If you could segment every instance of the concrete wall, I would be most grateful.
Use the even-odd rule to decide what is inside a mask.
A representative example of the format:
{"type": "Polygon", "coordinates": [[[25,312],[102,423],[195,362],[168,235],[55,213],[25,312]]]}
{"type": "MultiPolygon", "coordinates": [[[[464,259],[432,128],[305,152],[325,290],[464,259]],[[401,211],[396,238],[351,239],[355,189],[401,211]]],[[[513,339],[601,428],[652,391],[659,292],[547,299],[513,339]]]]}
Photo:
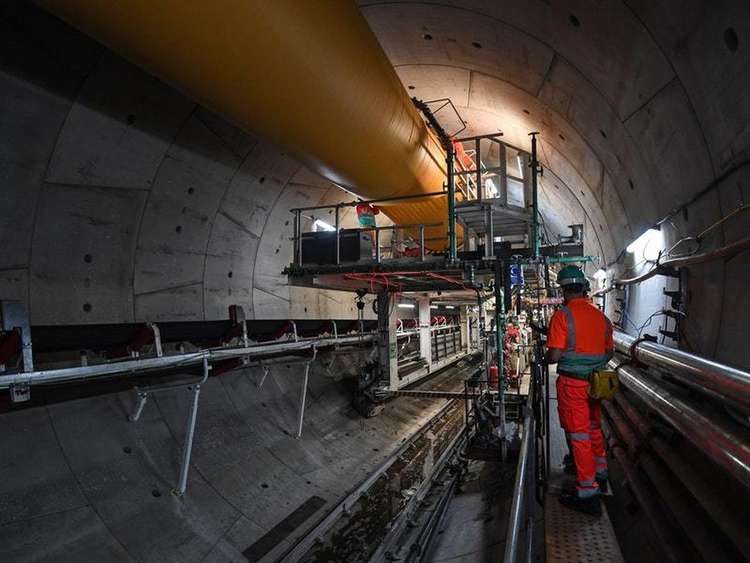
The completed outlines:
{"type": "Polygon", "coordinates": [[[340,189],[311,172],[276,147],[230,125],[226,121],[32,5],[22,2],[5,2],[1,8],[3,62],[0,68],[2,185],[0,191],[0,297],[26,301],[34,324],[48,324],[217,319],[226,318],[228,305],[241,304],[250,318],[324,317],[357,317],[350,293],[312,292],[288,287],[281,270],[291,261],[293,222],[288,208],[342,200],[340,189]]]}
{"type": "MultiPolygon", "coordinates": [[[[472,132],[503,131],[507,140],[528,149],[527,131],[540,130],[541,159],[547,170],[542,186],[542,212],[555,230],[572,221],[586,224],[587,251],[602,256],[604,265],[613,262],[630,242],[674,208],[686,202],[724,172],[744,163],[750,154],[750,48],[750,5],[740,1],[700,2],[597,1],[533,2],[465,0],[359,0],[360,7],[411,95],[428,100],[451,96],[472,132]]],[[[685,346],[701,353],[750,368],[750,354],[740,328],[746,297],[750,276],[747,253],[732,259],[689,269],[688,286],[690,295],[685,346]]],[[[681,237],[695,234],[747,200],[747,171],[743,168],[662,228],[666,248],[681,237]]],[[[643,319],[662,306],[663,277],[633,292],[630,316],[643,319]]],[[[719,227],[703,245],[707,249],[748,233],[748,217],[740,214],[719,227]]]]}
{"type": "MultiPolygon", "coordinates": [[[[291,207],[340,200],[341,191],[303,168],[280,149],[240,130],[27,2],[9,0],[0,4],[0,295],[28,303],[34,324],[180,320],[225,318],[228,304],[242,304],[251,318],[356,316],[351,295],[290,289],[280,272],[290,259],[291,207]]],[[[541,130],[542,213],[553,236],[573,222],[587,225],[586,251],[610,262],[646,227],[750,156],[750,8],[746,2],[576,0],[567,2],[454,0],[389,2],[361,0],[362,10],[410,93],[426,100],[451,96],[474,133],[502,129],[510,142],[528,148],[527,131],[541,130]]],[[[330,506],[439,404],[408,400],[392,403],[382,417],[362,422],[349,408],[350,391],[316,365],[311,378],[304,439],[292,439],[300,383],[298,367],[276,369],[260,390],[258,371],[243,370],[210,380],[204,388],[188,496],[182,501],[168,493],[177,477],[189,397],[184,392],[168,391],[149,403],[139,424],[125,422],[134,398],[128,392],[0,416],[0,559],[14,561],[63,560],[233,561],[313,495],[330,506]]],[[[687,340],[694,351],[750,368],[750,354],[742,326],[750,303],[749,253],[689,270],[687,340]]],[[[740,168],[711,193],[664,225],[664,245],[702,230],[749,198],[750,168],[740,168]]],[[[662,306],[664,279],[658,277],[634,292],[631,314],[637,323],[662,306]]],[[[750,216],[740,215],[714,230],[704,243],[707,248],[747,235],[750,216]]],[[[278,542],[284,547],[304,526],[278,542]]],[[[353,358],[340,364],[356,370],[353,358]]]]}

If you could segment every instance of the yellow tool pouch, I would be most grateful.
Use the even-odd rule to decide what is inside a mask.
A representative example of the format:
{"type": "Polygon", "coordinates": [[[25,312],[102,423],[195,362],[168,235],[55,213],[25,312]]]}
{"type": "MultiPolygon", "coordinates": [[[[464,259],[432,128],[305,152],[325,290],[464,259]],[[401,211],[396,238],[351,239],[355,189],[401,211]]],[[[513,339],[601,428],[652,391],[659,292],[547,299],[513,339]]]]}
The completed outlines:
{"type": "Polygon", "coordinates": [[[592,373],[589,379],[588,395],[592,398],[602,400],[611,400],[616,393],[619,387],[619,380],[615,371],[609,370],[597,370],[592,373]]]}

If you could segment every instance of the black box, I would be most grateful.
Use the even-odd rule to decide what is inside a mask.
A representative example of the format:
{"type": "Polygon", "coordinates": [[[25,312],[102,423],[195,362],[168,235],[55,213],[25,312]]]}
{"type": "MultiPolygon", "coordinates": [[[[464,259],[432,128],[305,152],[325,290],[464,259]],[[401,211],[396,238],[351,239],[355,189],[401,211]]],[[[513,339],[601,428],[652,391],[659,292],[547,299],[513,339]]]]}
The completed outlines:
{"type": "MultiPolygon", "coordinates": [[[[336,233],[332,231],[321,231],[302,234],[302,264],[310,264],[327,265],[336,264],[336,233]]],[[[372,242],[370,232],[354,229],[343,229],[339,232],[340,242],[339,254],[341,263],[349,263],[364,260],[368,261],[372,259],[372,242]]]]}

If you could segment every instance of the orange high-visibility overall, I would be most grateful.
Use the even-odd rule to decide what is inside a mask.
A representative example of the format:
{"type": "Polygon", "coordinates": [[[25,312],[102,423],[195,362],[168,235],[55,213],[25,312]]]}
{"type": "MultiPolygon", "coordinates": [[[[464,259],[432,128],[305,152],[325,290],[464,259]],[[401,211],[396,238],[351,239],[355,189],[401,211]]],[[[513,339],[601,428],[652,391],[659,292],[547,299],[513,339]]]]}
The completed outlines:
{"type": "Polygon", "coordinates": [[[607,476],[607,462],[603,436],[601,429],[601,414],[600,401],[590,398],[588,394],[588,379],[592,372],[605,366],[613,351],[612,325],[608,318],[585,298],[577,298],[570,301],[552,316],[548,333],[548,347],[563,350],[557,369],[559,376],[556,383],[560,422],[570,442],[577,475],[577,489],[579,497],[598,495],[597,474],[607,476]]]}

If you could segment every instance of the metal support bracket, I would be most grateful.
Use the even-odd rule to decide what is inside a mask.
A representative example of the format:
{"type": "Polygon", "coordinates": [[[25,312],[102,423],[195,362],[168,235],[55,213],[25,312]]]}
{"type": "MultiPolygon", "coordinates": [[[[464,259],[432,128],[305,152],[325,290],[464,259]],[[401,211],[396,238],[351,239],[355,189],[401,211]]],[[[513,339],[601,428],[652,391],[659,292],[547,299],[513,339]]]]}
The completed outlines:
{"type": "Polygon", "coordinates": [[[201,386],[206,382],[211,368],[208,362],[208,357],[203,357],[203,378],[196,383],[170,384],[140,389],[136,388],[138,399],[133,413],[127,417],[132,422],[137,422],[140,418],[151,393],[161,390],[180,388],[185,388],[192,393],[192,398],[183,448],[183,455],[178,485],[171,491],[173,495],[180,497],[186,493],[188,475],[197,418],[201,386]]]}
{"type": "Polygon", "coordinates": [[[9,389],[11,401],[15,403],[20,402],[24,402],[30,400],[30,392],[31,386],[26,382],[18,382],[10,385],[9,389]]]}
{"type": "Polygon", "coordinates": [[[154,323],[146,323],[152,331],[154,340],[154,346],[157,357],[163,357],[163,351],[159,327],[154,323]]]}
{"type": "Polygon", "coordinates": [[[270,369],[268,366],[263,366],[263,374],[257,386],[258,389],[261,389],[268,375],[269,375],[270,369]]]}
{"type": "Polygon", "coordinates": [[[310,364],[314,361],[317,355],[317,348],[313,346],[313,356],[306,362],[303,383],[300,394],[300,403],[298,417],[298,424],[296,438],[300,439],[302,435],[304,416],[309,375],[310,364]]]}
{"type": "Polygon", "coordinates": [[[139,420],[149,396],[149,392],[147,391],[137,390],[138,400],[134,412],[128,417],[131,422],[136,422],[139,420]]]}
{"type": "Polygon", "coordinates": [[[0,329],[7,331],[16,330],[20,332],[21,342],[21,352],[23,363],[23,372],[30,372],[34,371],[31,335],[29,317],[25,307],[20,301],[14,301],[4,300],[0,302],[0,329]]]}
{"type": "MultiPolygon", "coordinates": [[[[211,367],[208,363],[208,358],[203,358],[203,368],[204,374],[203,379],[192,387],[193,394],[190,412],[188,418],[186,436],[183,451],[183,458],[178,485],[173,492],[176,496],[182,496],[186,493],[188,475],[196,424],[201,385],[205,383],[208,377],[211,367]]],[[[188,391],[192,388],[188,386],[188,391]]]]}

